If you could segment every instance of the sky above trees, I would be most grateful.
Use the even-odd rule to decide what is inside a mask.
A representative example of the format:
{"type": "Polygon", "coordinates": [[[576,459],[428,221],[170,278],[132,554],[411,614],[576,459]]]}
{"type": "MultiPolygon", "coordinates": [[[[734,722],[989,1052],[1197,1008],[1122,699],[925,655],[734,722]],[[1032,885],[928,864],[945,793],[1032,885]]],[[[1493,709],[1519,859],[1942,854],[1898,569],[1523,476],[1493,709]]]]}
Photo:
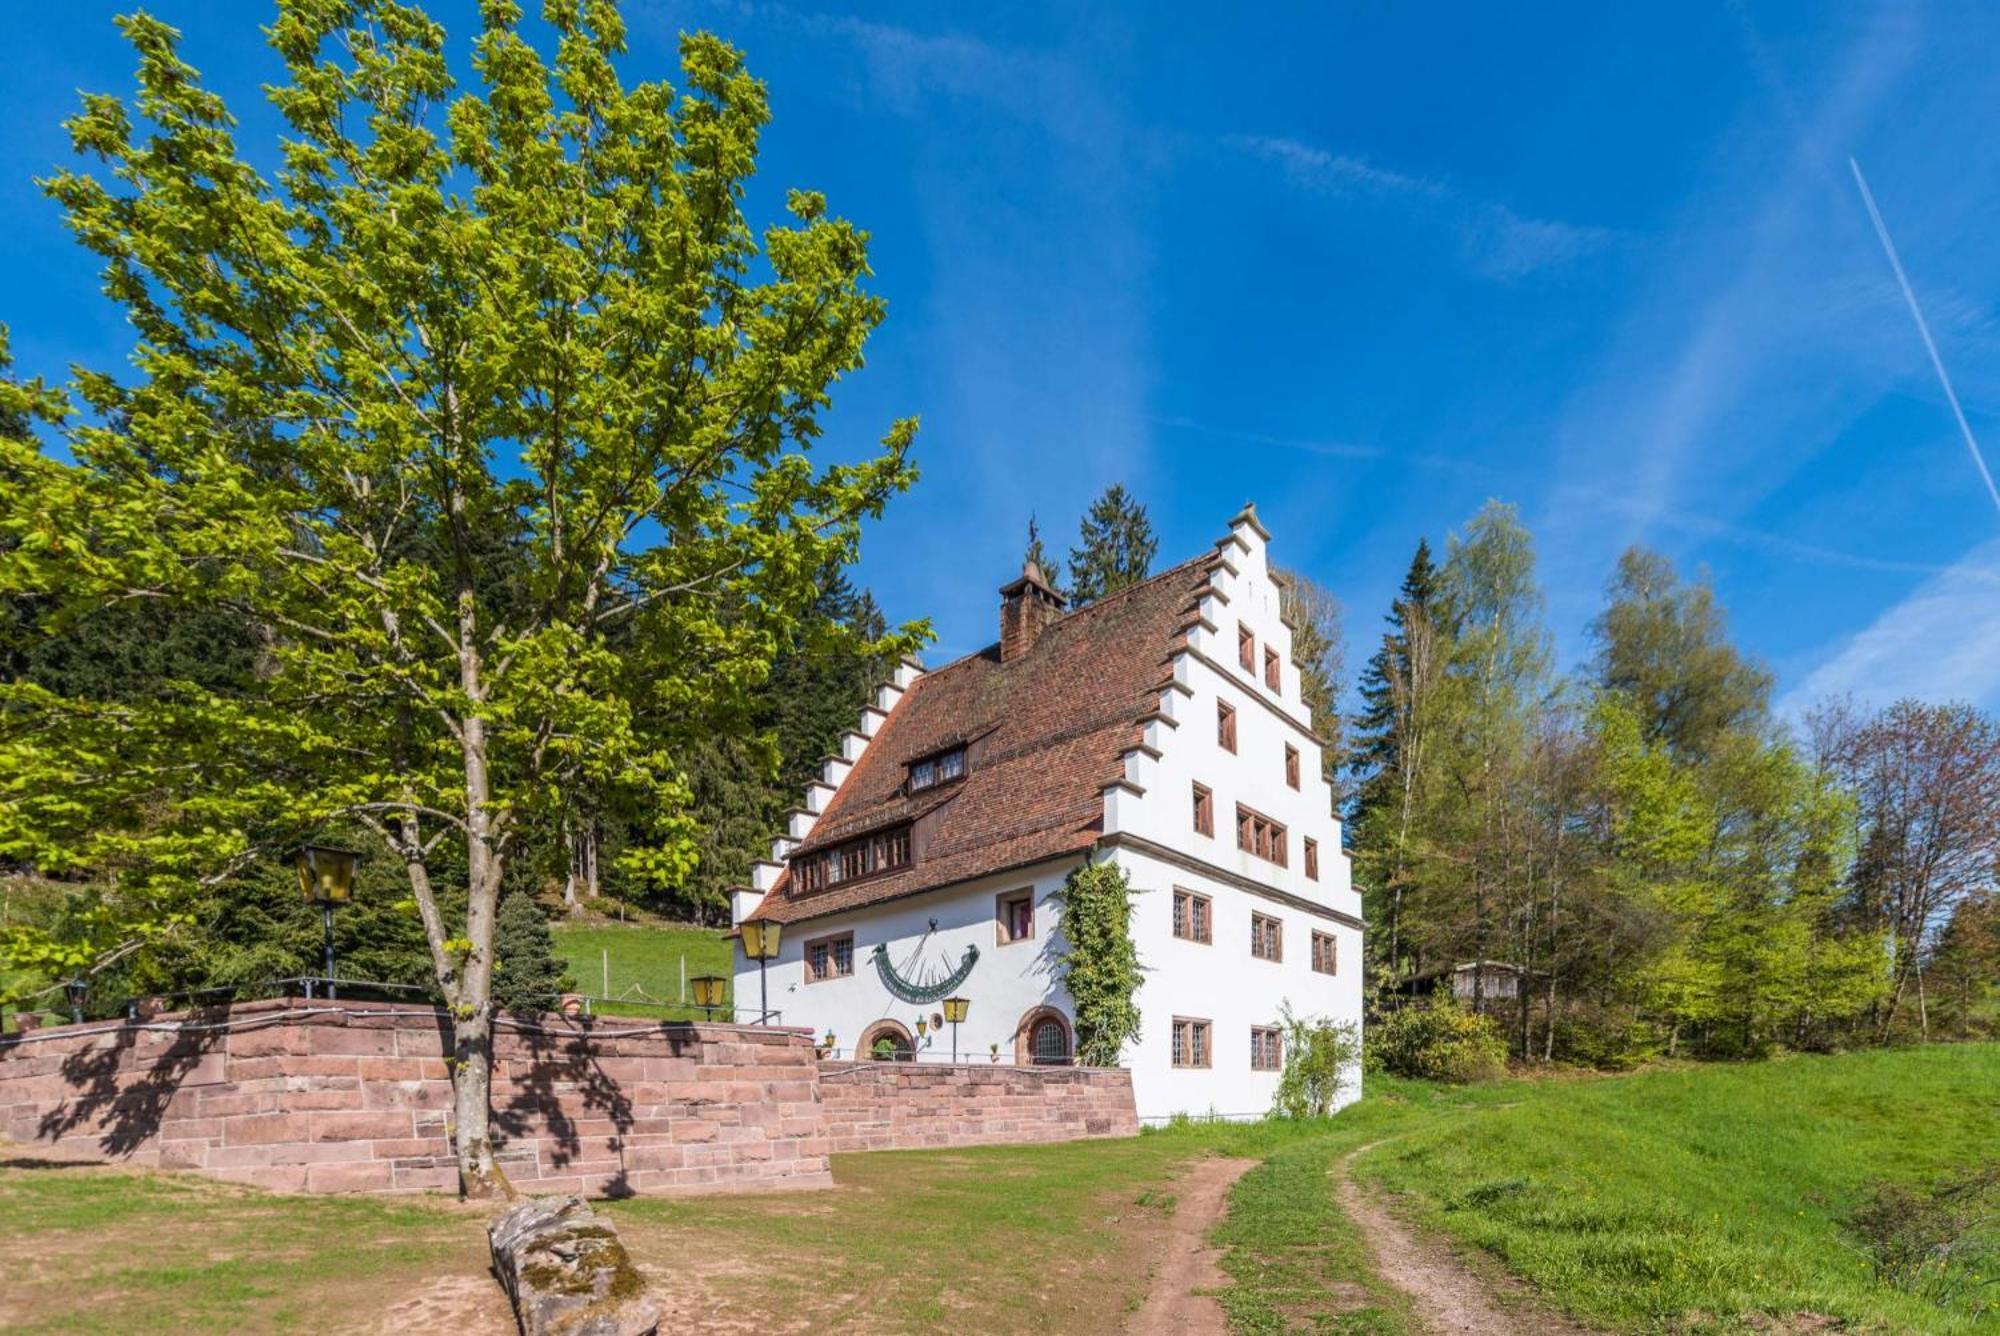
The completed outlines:
{"type": "MultiPolygon", "coordinates": [[[[1256,498],[1283,560],[1339,594],[1365,639],[1424,533],[1438,546],[1491,495],[1515,502],[1536,538],[1560,660],[1579,663],[1619,550],[1641,540],[1689,571],[1707,564],[1737,641],[1775,670],[1781,712],[1840,691],[2000,703],[2000,520],[1973,469],[1851,181],[1846,156],[1863,163],[1976,433],[1997,428],[2000,145],[1980,132],[2000,91],[2000,11],[1964,5],[1666,7],[1646,16],[1603,9],[1418,13],[1141,5],[833,8],[663,1],[632,6],[628,79],[670,76],[677,31],[707,26],[739,45],[771,88],[773,113],[751,216],[772,217],[785,188],[812,187],[874,236],[875,287],[891,308],[864,371],[837,391],[831,443],[860,458],[893,416],[922,413],[921,484],[869,533],[859,574],[892,619],[934,617],[937,662],[992,639],[992,589],[1015,573],[1030,511],[1059,553],[1104,485],[1123,481],[1151,513],[1165,565],[1211,542],[1242,500],[1256,498]]],[[[81,89],[128,93],[131,60],[108,21],[124,5],[77,0],[16,31],[0,157],[0,218],[9,240],[4,310],[21,372],[59,376],[66,363],[109,364],[130,342],[85,256],[30,180],[70,161],[60,121],[81,89]]],[[[278,69],[236,0],[154,0],[153,12],[187,32],[184,54],[245,120],[241,140],[255,161],[274,161],[277,119],[255,93],[278,69]]],[[[472,4],[435,3],[454,32],[470,30],[472,4]]]]}

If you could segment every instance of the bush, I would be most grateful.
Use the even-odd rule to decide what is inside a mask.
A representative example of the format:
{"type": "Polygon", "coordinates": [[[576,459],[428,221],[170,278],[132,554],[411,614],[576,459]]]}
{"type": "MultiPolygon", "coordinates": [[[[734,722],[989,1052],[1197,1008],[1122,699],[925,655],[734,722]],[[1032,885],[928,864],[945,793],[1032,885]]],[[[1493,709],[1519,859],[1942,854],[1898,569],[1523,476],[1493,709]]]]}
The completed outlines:
{"type": "Polygon", "coordinates": [[[547,917],[531,895],[517,888],[503,895],[497,910],[493,938],[495,962],[491,992],[496,1008],[519,1013],[555,1011],[559,996],[573,985],[562,961],[556,955],[547,917]]]}
{"type": "Polygon", "coordinates": [[[1876,1280],[1945,1307],[1967,1299],[1976,1318],[1991,1306],[1982,1300],[1983,1277],[2000,1263],[2000,1222],[1995,1219],[2000,1204],[2000,1161],[1993,1161],[1950,1175],[1926,1189],[1878,1179],[1845,1223],[1872,1262],[1876,1280]]]}
{"type": "Polygon", "coordinates": [[[1287,1118],[1325,1117],[1332,1113],[1359,1060],[1361,1045],[1357,1027],[1351,1022],[1337,1023],[1323,1018],[1311,1020],[1295,1017],[1287,1006],[1281,1012],[1285,1035],[1283,1069],[1272,1112],[1287,1118]]]}
{"type": "Polygon", "coordinates": [[[1490,1017],[1473,1012],[1447,998],[1409,1005],[1388,1013],[1367,1031],[1365,1052],[1371,1068],[1407,1078],[1463,1083],[1496,1079],[1506,1072],[1507,1044],[1496,1022],[1490,1017]]]}
{"type": "Polygon", "coordinates": [[[1565,1010],[1558,1018],[1554,1055],[1558,1060],[1608,1071],[1630,1071],[1660,1056],[1666,1045],[1659,1026],[1637,1018],[1624,1008],[1594,1005],[1581,1005],[1565,1010]]]}

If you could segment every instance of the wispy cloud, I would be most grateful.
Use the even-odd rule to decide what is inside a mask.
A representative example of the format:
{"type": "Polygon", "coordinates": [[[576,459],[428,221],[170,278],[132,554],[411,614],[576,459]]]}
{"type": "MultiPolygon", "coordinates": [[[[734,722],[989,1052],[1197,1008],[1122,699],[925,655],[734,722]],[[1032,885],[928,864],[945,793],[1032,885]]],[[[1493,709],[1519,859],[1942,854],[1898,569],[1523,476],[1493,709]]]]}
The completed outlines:
{"type": "Polygon", "coordinates": [[[1463,260],[1476,272],[1497,280],[1516,280],[1535,271],[1572,262],[1608,247],[1616,235],[1609,229],[1554,219],[1525,217],[1504,203],[1472,195],[1445,180],[1395,171],[1353,155],[1337,153],[1289,138],[1265,136],[1231,136],[1222,141],[1230,148],[1278,166],[1289,180],[1301,188],[1326,194],[1358,194],[1402,201],[1425,210],[1455,231],[1463,260]]]}
{"type": "Polygon", "coordinates": [[[1782,712],[1795,716],[1827,697],[1850,695],[1867,702],[1882,703],[1906,696],[1932,701],[1961,700],[1990,704],[2000,700],[2000,550],[2000,538],[1979,545],[1946,571],[1929,579],[1839,648],[1780,703],[1782,712]]]}

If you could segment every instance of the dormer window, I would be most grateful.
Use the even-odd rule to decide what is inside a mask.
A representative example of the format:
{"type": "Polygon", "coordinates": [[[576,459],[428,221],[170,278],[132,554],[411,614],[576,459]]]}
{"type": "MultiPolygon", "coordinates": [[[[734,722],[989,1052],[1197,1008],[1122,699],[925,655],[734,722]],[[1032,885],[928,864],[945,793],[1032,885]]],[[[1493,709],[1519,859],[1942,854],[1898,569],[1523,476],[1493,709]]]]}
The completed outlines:
{"type": "Polygon", "coordinates": [[[846,841],[831,847],[794,857],[791,862],[795,888],[799,894],[813,894],[841,884],[907,866],[911,860],[910,826],[904,825],[846,841]]]}
{"type": "Polygon", "coordinates": [[[964,777],[966,767],[965,747],[960,745],[931,755],[910,764],[908,786],[910,792],[914,793],[964,777]]]}

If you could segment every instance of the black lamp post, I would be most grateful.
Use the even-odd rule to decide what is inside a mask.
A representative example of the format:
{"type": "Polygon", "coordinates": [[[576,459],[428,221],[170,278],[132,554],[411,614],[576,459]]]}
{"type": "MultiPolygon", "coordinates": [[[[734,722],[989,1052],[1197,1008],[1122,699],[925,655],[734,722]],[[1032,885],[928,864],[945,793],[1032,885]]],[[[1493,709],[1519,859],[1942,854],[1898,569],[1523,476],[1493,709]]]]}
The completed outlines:
{"type": "Polygon", "coordinates": [[[328,998],[336,997],[333,913],[335,905],[351,901],[354,871],[359,856],[355,851],[331,846],[305,845],[299,851],[295,860],[301,892],[305,899],[321,907],[324,927],[324,958],[328,998]]]}
{"type": "Polygon", "coordinates": [[[71,1009],[73,1023],[81,1024],[84,1019],[83,1009],[89,988],[89,981],[84,977],[79,975],[71,978],[64,986],[64,991],[71,1009]]]}
{"type": "Polygon", "coordinates": [[[740,926],[740,935],[746,957],[759,963],[760,1011],[759,1024],[767,1024],[769,1020],[768,991],[766,968],[768,961],[778,956],[782,929],[779,923],[768,920],[748,920],[740,926]]]}
{"type": "Polygon", "coordinates": [[[942,1004],[944,1017],[952,1026],[953,1037],[952,1060],[955,1065],[958,1061],[958,1028],[960,1023],[965,1020],[969,1009],[969,999],[954,996],[944,999],[942,1004]]]}

